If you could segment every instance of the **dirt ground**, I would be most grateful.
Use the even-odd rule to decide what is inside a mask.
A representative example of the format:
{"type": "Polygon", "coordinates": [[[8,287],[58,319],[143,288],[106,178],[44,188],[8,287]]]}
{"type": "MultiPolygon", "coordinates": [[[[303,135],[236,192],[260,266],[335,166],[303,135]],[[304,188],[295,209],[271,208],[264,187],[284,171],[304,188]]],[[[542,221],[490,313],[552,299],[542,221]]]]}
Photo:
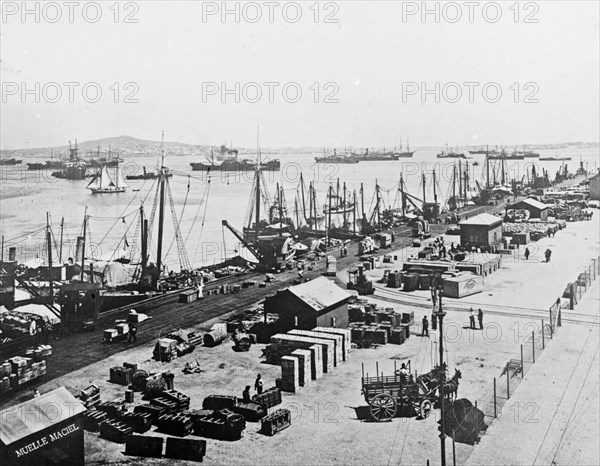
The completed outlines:
{"type": "MultiPolygon", "coordinates": [[[[439,464],[438,409],[428,418],[421,421],[415,417],[399,417],[389,422],[376,423],[361,419],[366,404],[360,392],[361,365],[371,375],[375,375],[376,361],[380,372],[392,375],[395,359],[398,363],[410,360],[412,368],[420,373],[429,371],[437,359],[437,336],[421,337],[419,324],[404,345],[388,345],[367,349],[353,349],[349,359],[319,380],[311,382],[295,394],[284,393],[282,407],[291,409],[293,425],[271,438],[259,434],[260,423],[248,423],[243,439],[235,442],[207,440],[206,464],[427,464],[439,464]]],[[[526,309],[547,309],[567,282],[575,279],[574,273],[587,267],[590,258],[598,256],[598,224],[594,221],[571,224],[554,238],[540,241],[540,247],[545,248],[545,240],[552,242],[554,252],[551,264],[504,260],[503,269],[486,278],[486,292],[460,300],[453,300],[446,316],[445,356],[452,375],[457,367],[462,373],[457,397],[466,398],[481,407],[492,401],[492,379],[499,376],[507,360],[518,357],[519,346],[536,317],[529,317],[526,309]],[[513,313],[499,313],[486,315],[484,331],[468,329],[468,317],[464,308],[476,303],[519,308],[513,313]]],[[[191,397],[191,408],[201,408],[203,397],[212,394],[228,394],[240,396],[245,385],[252,385],[257,373],[261,373],[266,387],[273,386],[281,371],[279,366],[265,364],[261,356],[264,345],[255,345],[246,353],[234,352],[229,339],[216,348],[198,348],[192,353],[165,365],[151,360],[154,341],[119,354],[41,386],[41,393],[63,385],[75,394],[93,382],[100,387],[102,400],[124,400],[124,387],[108,383],[109,368],[126,362],[133,362],[148,371],[171,370],[175,375],[175,388],[191,397]],[[196,375],[183,375],[184,363],[199,359],[203,372],[196,375]]],[[[100,439],[97,434],[85,432],[86,464],[173,464],[170,460],[141,459],[124,455],[124,446],[100,439]]],[[[390,304],[390,295],[385,293],[386,301],[378,300],[379,289],[372,299],[384,307],[393,307],[399,311],[414,310],[417,324],[430,310],[423,307],[390,304]]],[[[477,447],[456,443],[456,464],[464,464],[477,447]]],[[[509,421],[512,407],[507,402],[502,419],[495,421],[495,426],[509,421]]],[[[552,341],[542,358],[559,358],[560,354],[552,353],[552,341]]],[[[447,460],[452,462],[452,440],[446,439],[447,460]]],[[[422,304],[426,304],[428,297],[423,291],[423,296],[413,295],[422,304]]],[[[561,332],[556,338],[569,339],[568,332],[561,332]]],[[[527,377],[521,385],[537,383],[527,377]]],[[[135,403],[142,403],[137,392],[135,403]]]]}

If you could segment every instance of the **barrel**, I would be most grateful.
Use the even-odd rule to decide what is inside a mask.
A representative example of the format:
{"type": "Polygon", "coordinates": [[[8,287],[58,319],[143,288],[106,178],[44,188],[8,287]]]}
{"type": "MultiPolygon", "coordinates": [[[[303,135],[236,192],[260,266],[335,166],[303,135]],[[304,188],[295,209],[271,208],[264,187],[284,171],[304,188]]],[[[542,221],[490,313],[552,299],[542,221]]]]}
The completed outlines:
{"type": "Polygon", "coordinates": [[[213,329],[204,336],[204,342],[206,346],[213,347],[221,343],[227,336],[226,328],[218,327],[213,329]]]}
{"type": "Polygon", "coordinates": [[[125,390],[125,402],[128,403],[133,403],[134,401],[134,391],[129,389],[125,390]]]}
{"type": "Polygon", "coordinates": [[[143,391],[146,389],[146,385],[147,381],[146,380],[149,375],[147,371],[143,370],[138,370],[133,374],[132,381],[132,385],[134,390],[139,391],[143,391]]]}
{"type": "Polygon", "coordinates": [[[249,335],[244,333],[237,333],[233,335],[233,340],[237,349],[240,351],[248,351],[250,348],[251,344],[251,340],[249,335]]]}
{"type": "Polygon", "coordinates": [[[416,290],[417,288],[418,283],[419,279],[419,275],[417,274],[409,273],[404,276],[404,286],[403,291],[411,292],[416,290]]]}
{"type": "Polygon", "coordinates": [[[429,274],[423,274],[419,276],[419,289],[424,290],[429,290],[430,286],[431,278],[429,274]]]}

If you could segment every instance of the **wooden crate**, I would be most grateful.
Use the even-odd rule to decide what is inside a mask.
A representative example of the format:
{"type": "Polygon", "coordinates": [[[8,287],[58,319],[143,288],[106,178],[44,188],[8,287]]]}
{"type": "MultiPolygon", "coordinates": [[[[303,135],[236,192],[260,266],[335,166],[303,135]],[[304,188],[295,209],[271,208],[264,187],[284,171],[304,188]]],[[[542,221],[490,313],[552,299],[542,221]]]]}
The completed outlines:
{"type": "Polygon", "coordinates": [[[132,435],[126,438],[125,445],[126,445],[125,452],[126,455],[145,457],[153,457],[158,458],[162,457],[163,443],[163,437],[154,437],[138,435],[132,435]]]}

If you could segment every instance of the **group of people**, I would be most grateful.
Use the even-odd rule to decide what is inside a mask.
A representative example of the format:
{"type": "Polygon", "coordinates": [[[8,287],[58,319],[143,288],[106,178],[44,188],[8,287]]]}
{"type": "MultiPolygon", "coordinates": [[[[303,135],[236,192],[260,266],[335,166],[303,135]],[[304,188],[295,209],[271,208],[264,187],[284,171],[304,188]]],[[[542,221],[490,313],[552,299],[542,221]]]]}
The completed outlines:
{"type": "MultiPolygon", "coordinates": [[[[258,395],[262,394],[263,390],[263,381],[261,377],[261,374],[258,374],[255,380],[254,386],[255,390],[258,395]]],[[[243,402],[250,402],[251,398],[250,394],[251,386],[247,385],[243,391],[242,396],[243,402]]]]}
{"type": "MultiPolygon", "coordinates": [[[[545,252],[544,254],[546,262],[550,262],[552,251],[548,248],[545,252]]],[[[528,261],[531,254],[529,248],[526,248],[524,252],[525,260],[528,261]]]]}
{"type": "MultiPolygon", "coordinates": [[[[470,329],[476,329],[475,317],[475,313],[473,309],[474,308],[470,308],[469,314],[470,324],[470,329]]],[[[481,308],[479,308],[477,313],[477,317],[479,325],[479,329],[483,331],[483,312],[481,308]]]]}

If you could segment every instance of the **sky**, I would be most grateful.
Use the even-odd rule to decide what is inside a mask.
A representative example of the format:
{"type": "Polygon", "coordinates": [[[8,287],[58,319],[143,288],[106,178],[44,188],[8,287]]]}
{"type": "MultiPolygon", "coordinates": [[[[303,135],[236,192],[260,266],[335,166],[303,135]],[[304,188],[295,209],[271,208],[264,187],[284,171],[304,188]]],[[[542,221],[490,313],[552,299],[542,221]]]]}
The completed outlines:
{"type": "Polygon", "coordinates": [[[26,15],[22,2],[2,2],[0,146],[3,150],[63,145],[76,137],[79,141],[122,135],[159,141],[162,129],[167,140],[196,144],[218,144],[229,140],[237,147],[255,147],[258,125],[262,147],[372,147],[391,146],[409,138],[412,146],[505,145],[599,140],[599,3],[595,1],[479,2],[471,8],[468,2],[345,1],[337,2],[80,2],[26,3],[26,15]]]}

